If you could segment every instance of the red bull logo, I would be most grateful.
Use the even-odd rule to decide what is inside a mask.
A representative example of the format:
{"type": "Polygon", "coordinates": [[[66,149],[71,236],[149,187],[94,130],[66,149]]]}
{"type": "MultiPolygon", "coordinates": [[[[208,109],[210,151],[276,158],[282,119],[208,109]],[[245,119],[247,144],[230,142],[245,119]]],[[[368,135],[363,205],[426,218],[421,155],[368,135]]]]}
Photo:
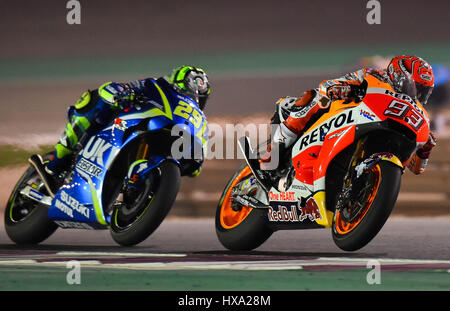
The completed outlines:
{"type": "Polygon", "coordinates": [[[272,222],[302,222],[307,218],[311,221],[318,219],[322,219],[322,216],[320,212],[319,207],[316,202],[314,198],[310,197],[307,201],[305,207],[298,207],[298,202],[272,202],[272,207],[269,208],[268,213],[268,220],[272,222]]]}
{"type": "Polygon", "coordinates": [[[314,198],[313,199],[312,197],[307,200],[306,205],[305,207],[300,207],[299,210],[300,210],[299,221],[304,221],[308,216],[309,220],[313,221],[317,219],[322,219],[319,208],[314,198]]]}
{"type": "Polygon", "coordinates": [[[291,205],[289,211],[286,206],[278,205],[278,211],[274,210],[271,206],[269,209],[268,213],[268,217],[269,221],[273,221],[278,222],[278,221],[291,222],[298,222],[299,220],[297,212],[297,208],[296,205],[291,205]]]}

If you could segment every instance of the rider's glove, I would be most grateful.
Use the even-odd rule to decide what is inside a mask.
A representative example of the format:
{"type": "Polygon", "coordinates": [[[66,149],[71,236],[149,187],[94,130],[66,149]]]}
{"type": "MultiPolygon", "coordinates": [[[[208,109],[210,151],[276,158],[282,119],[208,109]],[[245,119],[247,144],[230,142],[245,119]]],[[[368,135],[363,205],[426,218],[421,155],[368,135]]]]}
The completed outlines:
{"type": "Polygon", "coordinates": [[[417,156],[421,158],[422,159],[428,159],[430,155],[431,151],[436,145],[437,140],[434,134],[430,131],[429,137],[427,142],[422,147],[417,150],[417,156]]]}
{"type": "Polygon", "coordinates": [[[128,84],[122,83],[108,82],[99,87],[98,92],[101,99],[105,102],[111,105],[124,109],[130,106],[131,102],[133,102],[135,98],[135,92],[128,84]]]}
{"type": "Polygon", "coordinates": [[[339,84],[329,88],[327,91],[327,95],[330,99],[331,101],[338,100],[345,100],[346,102],[347,103],[351,101],[356,101],[354,102],[358,103],[363,99],[364,95],[364,88],[359,85],[349,84],[339,84]]]}
{"type": "Polygon", "coordinates": [[[436,145],[436,139],[433,133],[431,131],[427,142],[413,154],[407,165],[407,166],[415,175],[421,174],[425,171],[432,148],[436,145]]]}
{"type": "Polygon", "coordinates": [[[136,97],[134,90],[127,85],[125,84],[123,88],[123,90],[118,91],[114,96],[114,101],[117,106],[122,109],[125,109],[131,106],[136,97]]]}
{"type": "Polygon", "coordinates": [[[350,85],[351,89],[350,93],[349,98],[350,101],[354,101],[357,103],[361,102],[365,95],[365,87],[362,85],[352,85],[354,84],[350,85]]]}
{"type": "Polygon", "coordinates": [[[332,101],[344,99],[348,98],[351,92],[351,86],[349,85],[341,84],[337,84],[327,89],[327,94],[328,98],[332,101]]]}

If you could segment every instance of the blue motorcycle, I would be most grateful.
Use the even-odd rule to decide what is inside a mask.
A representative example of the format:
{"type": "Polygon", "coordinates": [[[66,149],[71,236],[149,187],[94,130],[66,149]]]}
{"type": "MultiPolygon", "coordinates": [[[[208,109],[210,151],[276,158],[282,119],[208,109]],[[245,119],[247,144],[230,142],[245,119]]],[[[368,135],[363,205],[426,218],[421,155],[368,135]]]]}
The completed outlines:
{"type": "MultiPolygon", "coordinates": [[[[35,244],[44,241],[58,228],[101,229],[109,229],[112,237],[119,245],[128,246],[140,243],[156,230],[170,211],[179,190],[181,176],[195,175],[195,168],[199,169],[203,161],[208,140],[206,116],[192,99],[169,90],[162,91],[156,83],[161,101],[141,100],[127,111],[121,113],[107,126],[93,134],[74,157],[69,169],[64,172],[63,184],[55,194],[47,190],[40,176],[34,167],[30,166],[17,183],[8,201],[5,212],[5,229],[11,240],[18,244],[35,244]]],[[[73,107],[68,114],[73,113],[73,107]]]]}

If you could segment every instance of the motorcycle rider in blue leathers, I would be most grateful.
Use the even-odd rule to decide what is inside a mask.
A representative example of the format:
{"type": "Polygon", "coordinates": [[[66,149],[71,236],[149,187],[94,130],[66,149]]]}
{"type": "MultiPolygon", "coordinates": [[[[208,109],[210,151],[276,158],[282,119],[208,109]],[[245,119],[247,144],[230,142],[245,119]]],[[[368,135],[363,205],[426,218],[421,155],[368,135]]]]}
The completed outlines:
{"type": "MultiPolygon", "coordinates": [[[[37,154],[31,156],[29,161],[36,169],[43,180],[50,194],[54,194],[61,184],[60,173],[66,169],[73,155],[82,149],[89,137],[99,129],[112,122],[121,111],[127,111],[135,101],[145,97],[146,102],[159,101],[160,96],[154,85],[155,82],[163,91],[170,88],[178,93],[192,98],[202,111],[205,107],[206,103],[211,91],[207,75],[203,69],[192,66],[179,66],[173,70],[170,76],[142,79],[126,83],[108,82],[93,90],[89,90],[82,94],[74,106],[74,111],[69,117],[69,121],[63,134],[53,150],[43,158],[37,154]]],[[[198,176],[204,160],[199,160],[197,166],[192,168],[191,176],[198,176]]]]}

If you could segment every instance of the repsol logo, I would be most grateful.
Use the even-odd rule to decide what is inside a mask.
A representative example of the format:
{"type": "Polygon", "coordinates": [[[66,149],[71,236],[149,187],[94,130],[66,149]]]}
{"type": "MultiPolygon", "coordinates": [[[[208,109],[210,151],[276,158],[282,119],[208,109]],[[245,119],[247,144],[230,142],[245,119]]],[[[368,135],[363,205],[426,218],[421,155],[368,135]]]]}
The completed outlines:
{"type": "Polygon", "coordinates": [[[330,119],[306,135],[301,138],[301,142],[298,150],[302,150],[315,142],[324,141],[326,135],[329,131],[333,129],[334,130],[346,126],[355,122],[353,118],[353,109],[348,109],[348,110],[330,119]]]}
{"type": "Polygon", "coordinates": [[[411,97],[405,94],[397,93],[394,92],[389,90],[385,90],[385,94],[396,98],[401,100],[409,102],[409,103],[414,105],[415,103],[411,97]]]}

